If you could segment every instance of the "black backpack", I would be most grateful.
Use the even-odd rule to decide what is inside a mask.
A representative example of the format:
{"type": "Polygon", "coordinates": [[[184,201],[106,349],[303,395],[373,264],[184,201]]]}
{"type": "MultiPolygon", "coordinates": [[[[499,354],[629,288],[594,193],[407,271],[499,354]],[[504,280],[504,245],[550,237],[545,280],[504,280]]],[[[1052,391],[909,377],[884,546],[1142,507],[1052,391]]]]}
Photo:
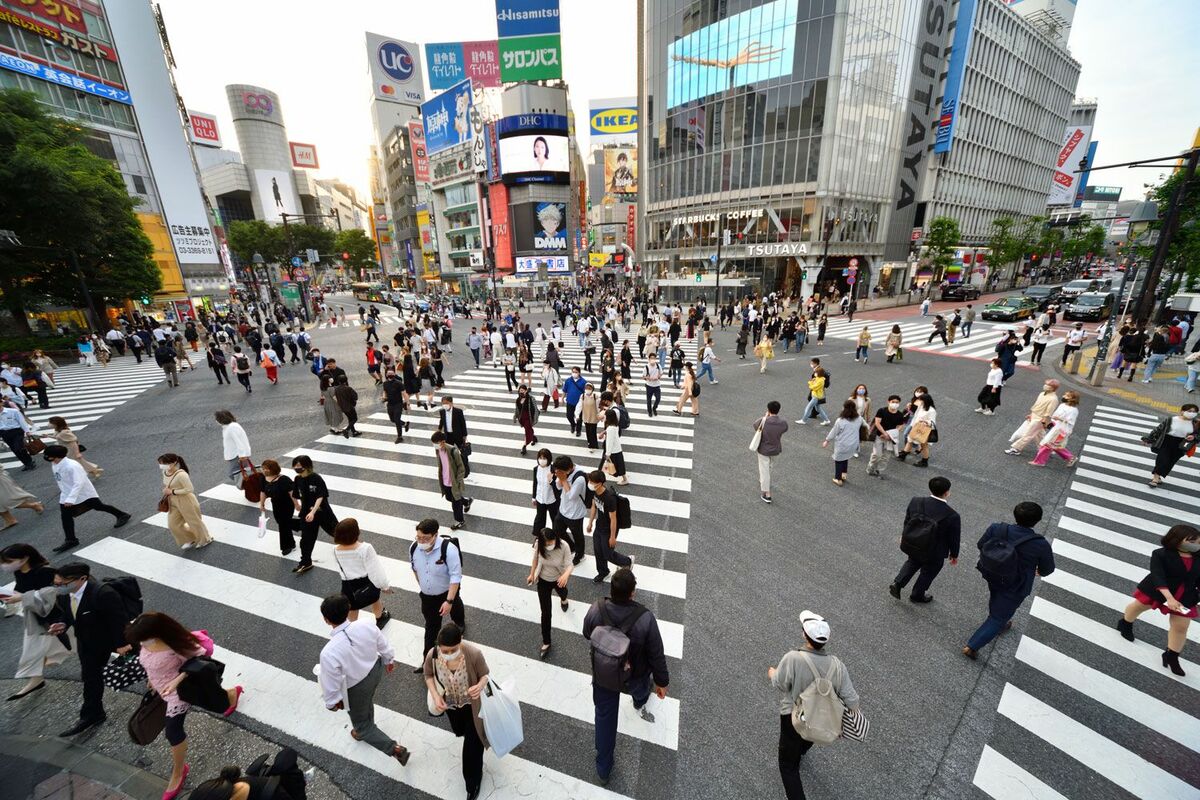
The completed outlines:
{"type": "Polygon", "coordinates": [[[117,576],[119,577],[106,578],[102,580],[100,589],[108,588],[113,590],[118,596],[126,613],[126,618],[131,621],[143,613],[144,607],[143,598],[139,583],[136,578],[129,576],[117,576]]]}
{"type": "Polygon", "coordinates": [[[907,521],[901,534],[900,548],[903,553],[918,561],[927,559],[937,546],[938,522],[925,514],[918,512],[907,521]]]}
{"type": "Polygon", "coordinates": [[[614,490],[610,490],[615,494],[617,505],[617,524],[618,530],[624,530],[632,527],[632,518],[629,498],[618,493],[614,490]]]}
{"type": "MultiPolygon", "coordinates": [[[[448,547],[452,543],[459,552],[460,566],[462,562],[462,550],[458,538],[442,534],[444,535],[440,535],[441,543],[441,556],[437,564],[443,564],[446,562],[448,547]]],[[[410,547],[410,562],[414,555],[418,545],[415,541],[410,547]]]]}
{"type": "Polygon", "coordinates": [[[1019,546],[1039,536],[1035,531],[1011,539],[1011,525],[1006,525],[1003,536],[993,536],[980,546],[980,556],[976,566],[986,579],[1007,586],[1015,584],[1020,578],[1020,560],[1018,550],[1019,546]]]}
{"type": "Polygon", "coordinates": [[[618,422],[619,432],[623,433],[631,425],[630,416],[627,410],[622,404],[614,403],[614,408],[618,410],[618,422]]]}
{"type": "Polygon", "coordinates": [[[239,355],[235,357],[237,364],[237,370],[247,370],[251,367],[247,357],[243,355],[239,355]]]}
{"type": "Polygon", "coordinates": [[[291,800],[306,800],[306,780],[303,772],[298,765],[298,754],[291,747],[284,747],[275,757],[272,763],[268,763],[270,756],[265,753],[253,761],[245,770],[246,775],[266,778],[270,779],[263,788],[262,800],[282,800],[287,797],[291,800]]]}

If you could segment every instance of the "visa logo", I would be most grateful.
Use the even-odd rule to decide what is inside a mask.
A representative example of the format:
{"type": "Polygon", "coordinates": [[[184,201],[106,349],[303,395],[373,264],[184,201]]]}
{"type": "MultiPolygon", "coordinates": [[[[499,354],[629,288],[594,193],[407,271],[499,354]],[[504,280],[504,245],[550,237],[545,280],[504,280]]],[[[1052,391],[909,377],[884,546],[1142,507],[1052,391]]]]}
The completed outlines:
{"type": "Polygon", "coordinates": [[[627,108],[619,109],[606,109],[594,112],[591,118],[591,127],[596,133],[607,134],[633,133],[637,131],[638,123],[638,113],[636,109],[627,108]]]}

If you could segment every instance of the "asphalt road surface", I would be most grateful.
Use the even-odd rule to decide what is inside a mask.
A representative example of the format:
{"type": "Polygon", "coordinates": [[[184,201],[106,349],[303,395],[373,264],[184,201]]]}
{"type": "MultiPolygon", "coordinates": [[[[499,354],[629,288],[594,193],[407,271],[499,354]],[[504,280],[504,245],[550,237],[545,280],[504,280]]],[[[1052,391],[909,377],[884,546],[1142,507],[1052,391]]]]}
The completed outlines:
{"type": "MultiPolygon", "coordinates": [[[[1081,461],[1069,471],[1059,459],[1040,470],[1002,452],[1045,377],[1026,365],[1007,384],[995,417],[972,413],[1000,325],[977,322],[972,337],[949,346],[924,344],[931,320],[898,308],[831,323],[825,344],[778,355],[765,371],[734,356],[732,332],[717,332],[719,385],[703,385],[699,418],[669,413],[679,394],[666,383],[661,416],[647,418],[640,381],[635,380],[625,441],[635,528],[621,534],[622,549],[635,556],[639,598],[660,619],[672,677],[667,700],[651,699],[652,725],[622,702],[615,773],[607,789],[595,785],[588,649],[578,630],[588,605],[601,596],[590,554],[571,579],[569,612],[554,612],[553,654],[540,661],[536,595],[524,583],[530,558],[529,478],[535,453],[523,456],[501,370],[475,367],[463,343],[472,320],[457,320],[446,389],[466,411],[474,452],[468,493],[477,500],[462,532],[469,639],[482,647],[495,678],[518,689],[526,739],[513,755],[485,759],[483,797],[664,798],[783,797],[775,759],[779,704],[765,671],[801,639],[796,615],[805,607],[825,615],[833,628],[829,648],[846,663],[872,725],[869,741],[813,748],[801,767],[810,798],[1180,798],[1200,796],[1200,663],[1179,679],[1159,666],[1166,619],[1152,611],[1137,623],[1138,642],[1121,640],[1113,626],[1166,526],[1196,522],[1200,469],[1185,459],[1161,490],[1146,487],[1152,456],[1136,439],[1155,423],[1143,413],[1085,398],[1071,446],[1081,461]],[[927,470],[892,461],[881,480],[865,476],[866,455],[852,462],[846,486],[835,487],[823,427],[796,425],[813,354],[832,370],[834,402],[865,382],[875,406],[928,384],[937,403],[941,436],[927,470]],[[1015,627],[970,662],[958,650],[987,613],[986,587],[974,568],[977,536],[1021,500],[1041,502],[1059,565],[1015,618],[1015,627]],[[896,546],[904,508],[934,474],[952,479],[951,504],[963,515],[963,559],[939,575],[927,606],[892,599],[886,588],[903,559],[896,546]],[[759,500],[750,426],[773,398],[791,425],[775,467],[772,506],[759,500]],[[853,362],[853,338],[870,324],[877,348],[894,322],[906,331],[905,360],[889,365],[877,349],[867,366],[853,362]]],[[[274,531],[256,537],[257,512],[226,482],[214,409],[230,408],[249,432],[256,461],[308,453],[329,484],[336,513],[357,518],[384,561],[396,591],[386,601],[394,620],[385,628],[403,667],[420,660],[421,617],[407,557],[416,519],[453,520],[437,489],[429,436],[437,417],[416,409],[400,446],[366,373],[357,318],[314,330],[314,342],[344,365],[360,394],[361,439],[329,436],[307,366],[286,366],[276,387],[255,372],[253,394],[216,384],[207,369],[182,373],[180,389],[167,388],[153,366],[64,367],[52,411],[75,423],[92,459],[108,471],[96,484],[104,500],[135,514],[136,522],[117,532],[95,512],[77,523],[84,545],[68,557],[88,559],[100,575],[137,575],[148,605],[212,633],[229,682],[247,686],[240,711],[227,722],[295,747],[353,798],[392,796],[399,780],[407,797],[463,797],[457,744],[444,720],[428,717],[421,678],[401,667],[383,682],[376,698],[378,724],[414,752],[406,769],[348,737],[349,717],[324,710],[312,670],[328,633],[316,606],[340,585],[327,538],[316,549],[317,568],[302,577],[291,574],[296,556],[280,557],[274,531]],[[215,544],[201,551],[178,551],[155,510],[161,480],[153,459],[167,450],[187,458],[215,544]]],[[[47,552],[62,539],[49,464],[31,473],[11,473],[50,507],[3,534],[2,542],[26,541],[47,552]]],[[[537,426],[541,445],[589,467],[599,460],[552,407],[537,426]]],[[[0,671],[14,672],[20,648],[20,625],[11,619],[0,627],[0,671]]],[[[576,342],[566,336],[565,361],[582,363],[576,342]]],[[[76,679],[71,660],[47,675],[76,679]]],[[[380,332],[387,344],[396,322],[386,317],[380,332]]]]}

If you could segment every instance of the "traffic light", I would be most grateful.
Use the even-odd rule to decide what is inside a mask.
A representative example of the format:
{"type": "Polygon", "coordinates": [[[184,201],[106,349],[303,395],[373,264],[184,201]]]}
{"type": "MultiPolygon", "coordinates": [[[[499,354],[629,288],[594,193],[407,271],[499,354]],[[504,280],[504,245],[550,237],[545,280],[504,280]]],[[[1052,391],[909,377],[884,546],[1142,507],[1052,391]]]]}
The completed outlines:
{"type": "Polygon", "coordinates": [[[343,261],[347,262],[351,259],[351,254],[347,251],[342,251],[341,257],[343,261]]]}
{"type": "Polygon", "coordinates": [[[807,280],[808,274],[808,270],[806,269],[802,269],[802,280],[807,280]]]}
{"type": "Polygon", "coordinates": [[[148,296],[143,296],[139,299],[142,305],[147,306],[151,304],[151,298],[148,296]]]}
{"type": "Polygon", "coordinates": [[[698,272],[697,272],[695,276],[695,282],[697,283],[701,283],[702,281],[702,273],[698,272]]]}

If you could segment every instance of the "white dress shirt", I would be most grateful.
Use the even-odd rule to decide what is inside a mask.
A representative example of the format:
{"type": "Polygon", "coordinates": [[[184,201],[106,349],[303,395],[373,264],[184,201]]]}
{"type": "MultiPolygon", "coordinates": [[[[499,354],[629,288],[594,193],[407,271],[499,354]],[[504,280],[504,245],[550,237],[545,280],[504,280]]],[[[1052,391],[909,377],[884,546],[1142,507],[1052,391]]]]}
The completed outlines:
{"type": "Polygon", "coordinates": [[[98,494],[79,462],[69,458],[65,458],[52,465],[52,471],[58,484],[60,492],[59,504],[77,505],[91,498],[98,498],[98,494]]]}
{"type": "Polygon", "coordinates": [[[27,433],[31,430],[31,428],[24,416],[18,409],[10,407],[4,407],[0,412],[0,430],[16,429],[19,428],[27,433]]]}
{"type": "Polygon", "coordinates": [[[251,449],[247,434],[242,426],[237,421],[222,426],[223,448],[223,456],[226,461],[236,458],[249,458],[251,454],[251,449]]]}
{"type": "Polygon", "coordinates": [[[372,621],[361,619],[353,622],[348,621],[332,629],[330,640],[321,651],[319,681],[327,708],[332,708],[342,700],[343,685],[347,688],[354,686],[364,679],[381,657],[387,665],[394,661],[394,651],[388,640],[372,621]]]}

